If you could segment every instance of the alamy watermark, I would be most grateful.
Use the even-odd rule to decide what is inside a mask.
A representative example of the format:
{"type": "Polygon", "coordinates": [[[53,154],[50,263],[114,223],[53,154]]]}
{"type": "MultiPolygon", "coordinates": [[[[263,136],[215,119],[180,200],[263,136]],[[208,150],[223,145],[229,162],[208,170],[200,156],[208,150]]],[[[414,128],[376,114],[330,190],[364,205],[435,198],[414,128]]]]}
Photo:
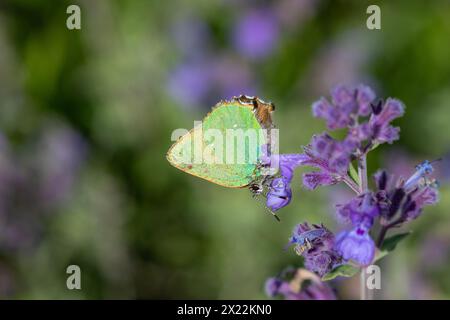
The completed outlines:
{"type": "Polygon", "coordinates": [[[366,13],[371,15],[367,18],[366,23],[366,25],[369,30],[380,30],[381,28],[381,10],[379,6],[377,5],[371,5],[367,7],[366,13]]]}
{"type": "Polygon", "coordinates": [[[381,270],[379,266],[377,265],[369,265],[369,266],[361,270],[363,271],[361,272],[365,272],[365,280],[366,278],[365,284],[367,289],[372,290],[380,290],[381,288],[381,270]]]}
{"type": "Polygon", "coordinates": [[[81,28],[81,10],[79,6],[77,5],[69,5],[66,10],[66,13],[70,15],[68,17],[66,20],[66,25],[67,29],[72,30],[80,30],[81,28]]]}
{"type": "Polygon", "coordinates": [[[66,285],[67,289],[72,290],[81,290],[81,270],[79,266],[77,265],[69,265],[66,270],[66,273],[69,274],[66,281],[66,285]]]}

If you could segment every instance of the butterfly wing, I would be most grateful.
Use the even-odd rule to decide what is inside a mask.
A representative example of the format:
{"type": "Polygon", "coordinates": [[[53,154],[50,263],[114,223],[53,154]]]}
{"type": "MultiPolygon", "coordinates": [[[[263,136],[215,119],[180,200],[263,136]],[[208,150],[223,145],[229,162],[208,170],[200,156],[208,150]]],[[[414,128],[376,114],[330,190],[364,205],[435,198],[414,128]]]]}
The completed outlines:
{"type": "Polygon", "coordinates": [[[228,102],[220,102],[205,118],[201,126],[197,126],[178,140],[168,151],[167,158],[172,165],[185,172],[223,186],[235,188],[244,187],[248,185],[258,176],[257,161],[260,155],[262,145],[266,143],[266,137],[252,106],[242,104],[238,101],[233,100],[228,102]]]}

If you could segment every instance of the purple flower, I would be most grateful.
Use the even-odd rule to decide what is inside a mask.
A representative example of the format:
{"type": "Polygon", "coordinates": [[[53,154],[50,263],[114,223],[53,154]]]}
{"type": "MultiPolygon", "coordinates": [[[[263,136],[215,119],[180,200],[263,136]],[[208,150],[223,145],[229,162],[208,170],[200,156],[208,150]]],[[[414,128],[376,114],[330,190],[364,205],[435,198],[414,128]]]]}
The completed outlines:
{"type": "Polygon", "coordinates": [[[263,145],[261,148],[261,155],[259,158],[260,162],[266,167],[271,169],[270,174],[274,175],[279,172],[282,177],[284,177],[285,181],[290,182],[293,177],[293,173],[296,167],[302,165],[308,160],[308,156],[301,154],[269,154],[268,145],[263,145]]]}
{"type": "Polygon", "coordinates": [[[386,171],[384,170],[379,170],[374,174],[374,178],[376,185],[377,189],[381,191],[386,189],[388,187],[389,183],[389,177],[386,171]]]}
{"type": "Polygon", "coordinates": [[[303,256],[305,260],[305,267],[321,276],[325,275],[341,262],[340,256],[334,249],[334,235],[323,225],[317,225],[313,224],[312,227],[307,223],[297,225],[294,229],[293,234],[290,240],[289,244],[295,244],[295,250],[298,254],[303,256]]]}
{"type": "Polygon", "coordinates": [[[343,260],[353,260],[359,264],[363,266],[369,265],[373,261],[375,253],[375,243],[371,238],[368,233],[368,229],[362,227],[358,227],[350,231],[344,231],[337,235],[336,240],[336,249],[342,256],[343,260]]]}
{"type": "Polygon", "coordinates": [[[370,238],[369,231],[372,227],[374,222],[374,219],[380,215],[380,211],[377,199],[373,193],[371,192],[355,197],[346,204],[337,206],[337,212],[338,216],[352,224],[354,228],[350,231],[342,231],[336,238],[336,249],[342,256],[344,260],[353,260],[362,265],[368,265],[373,259],[375,251],[375,246],[374,241],[370,238]]]}
{"type": "Polygon", "coordinates": [[[304,269],[296,269],[298,270],[286,269],[280,276],[269,278],[265,284],[265,292],[270,297],[282,296],[285,300],[336,300],[336,295],[330,286],[326,283],[321,281],[317,275],[304,269]]]}
{"type": "Polygon", "coordinates": [[[355,119],[358,115],[363,116],[369,115],[371,111],[370,104],[375,98],[375,94],[368,86],[361,85],[354,89],[344,86],[337,86],[331,90],[332,102],[331,104],[327,99],[323,98],[313,104],[313,116],[325,119],[330,130],[333,130],[351,126],[355,123],[355,119]]]}
{"type": "Polygon", "coordinates": [[[292,194],[289,183],[286,179],[282,177],[283,178],[277,178],[273,179],[268,192],[267,197],[266,206],[274,212],[289,204],[291,200],[292,194]]]}
{"type": "Polygon", "coordinates": [[[405,221],[409,221],[415,219],[420,215],[422,211],[424,206],[428,205],[432,205],[438,202],[438,191],[435,187],[429,186],[422,187],[424,188],[414,190],[408,197],[402,208],[402,216],[404,217],[405,221]]]}
{"type": "Polygon", "coordinates": [[[379,104],[373,108],[374,112],[371,117],[368,123],[369,127],[371,131],[371,136],[375,143],[382,143],[386,142],[391,143],[399,138],[399,133],[400,129],[398,127],[394,127],[389,123],[395,119],[402,116],[404,113],[404,108],[403,104],[399,100],[388,98],[384,104],[384,105],[379,104]]]}
{"type": "Polygon", "coordinates": [[[399,100],[388,98],[384,104],[380,102],[374,104],[376,96],[372,89],[364,85],[353,88],[340,85],[331,90],[332,103],[323,97],[312,106],[314,116],[326,120],[328,129],[333,130],[344,128],[348,128],[348,135],[344,141],[353,149],[359,148],[363,150],[373,145],[386,142],[391,143],[399,138],[399,128],[391,126],[390,122],[404,114],[404,106],[399,100]],[[361,121],[360,117],[367,117],[370,116],[369,121],[361,121]],[[365,145],[362,144],[367,141],[365,145]]]}
{"type": "Polygon", "coordinates": [[[274,297],[279,294],[279,289],[283,282],[282,280],[278,278],[273,277],[268,279],[267,278],[265,285],[265,291],[266,295],[270,297],[274,297]]]}
{"type": "Polygon", "coordinates": [[[334,139],[325,133],[313,136],[310,144],[304,148],[304,157],[301,164],[314,167],[320,170],[318,171],[303,174],[303,184],[308,189],[314,189],[318,186],[331,185],[341,181],[346,177],[351,158],[351,146],[344,142],[340,142],[334,139]]]}
{"type": "Polygon", "coordinates": [[[374,218],[380,215],[380,211],[377,200],[372,193],[366,193],[366,194],[358,196],[354,198],[344,205],[336,205],[338,215],[343,221],[351,222],[353,226],[359,226],[363,224],[365,229],[369,229],[372,227],[374,218]]]}
{"type": "Polygon", "coordinates": [[[233,41],[235,46],[240,53],[246,57],[253,59],[257,59],[264,58],[273,52],[277,44],[279,36],[279,29],[278,22],[275,15],[273,15],[271,11],[263,9],[256,9],[243,16],[237,24],[233,33],[233,41]]]}
{"type": "Polygon", "coordinates": [[[437,184],[433,179],[427,177],[435,170],[429,161],[424,161],[416,167],[416,171],[405,181],[402,179],[397,180],[396,185],[394,178],[382,170],[377,172],[374,176],[378,192],[376,195],[381,214],[390,226],[398,226],[403,223],[417,218],[420,214],[424,206],[434,204],[439,200],[437,184]],[[397,215],[398,211],[401,214],[397,215]]]}
{"type": "Polygon", "coordinates": [[[324,132],[323,134],[313,136],[311,143],[311,155],[319,159],[325,160],[330,171],[334,172],[340,175],[345,175],[348,169],[351,157],[352,146],[345,142],[341,142],[334,139],[324,132]]]}
{"type": "Polygon", "coordinates": [[[305,245],[308,250],[312,249],[312,244],[316,243],[327,248],[332,248],[334,244],[334,236],[323,224],[319,225],[313,223],[311,227],[307,222],[301,223],[295,226],[289,243],[296,245],[296,252],[305,252],[305,245]]]}
{"type": "Polygon", "coordinates": [[[304,263],[306,268],[316,273],[322,277],[336,267],[341,261],[340,256],[337,252],[333,251],[325,251],[323,250],[318,253],[309,253],[305,254],[305,261],[304,263]]]}
{"type": "Polygon", "coordinates": [[[303,165],[307,158],[304,154],[281,154],[279,157],[279,162],[280,174],[284,177],[289,181],[291,181],[293,177],[293,172],[295,168],[301,165],[303,165]]]}
{"type": "Polygon", "coordinates": [[[311,172],[309,173],[305,173],[303,176],[303,184],[307,189],[312,190],[318,187],[319,186],[323,186],[336,184],[336,183],[340,181],[334,177],[330,174],[329,173],[315,172],[311,172]]]}
{"type": "Polygon", "coordinates": [[[434,171],[433,167],[429,161],[425,160],[420,164],[416,166],[416,172],[405,182],[404,187],[407,191],[415,187],[423,177],[430,174],[434,171]]]}
{"type": "Polygon", "coordinates": [[[269,169],[268,174],[275,176],[279,172],[280,177],[273,178],[272,182],[271,182],[267,196],[266,206],[273,211],[276,211],[290,203],[292,195],[292,192],[290,187],[290,183],[293,177],[293,172],[297,166],[301,165],[306,158],[303,154],[283,154],[279,155],[269,154],[268,146],[264,145],[261,151],[260,162],[269,169]]]}
{"type": "Polygon", "coordinates": [[[363,85],[361,85],[357,87],[356,92],[356,99],[358,106],[358,114],[361,116],[368,116],[372,111],[371,104],[375,99],[376,97],[374,92],[370,87],[363,85]]]}

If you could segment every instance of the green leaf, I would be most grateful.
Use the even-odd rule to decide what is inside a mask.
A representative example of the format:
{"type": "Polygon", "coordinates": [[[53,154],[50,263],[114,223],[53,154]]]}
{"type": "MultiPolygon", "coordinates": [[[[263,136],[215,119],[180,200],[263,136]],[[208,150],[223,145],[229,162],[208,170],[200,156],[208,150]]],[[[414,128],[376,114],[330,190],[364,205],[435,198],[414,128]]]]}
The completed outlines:
{"type": "Polygon", "coordinates": [[[407,233],[403,233],[395,235],[384,240],[383,244],[381,248],[376,254],[374,262],[375,261],[377,261],[381,259],[387,255],[396,248],[397,244],[406,237],[412,233],[410,232],[405,232],[407,233]]]}
{"type": "Polygon", "coordinates": [[[376,143],[371,147],[370,151],[372,151],[376,149],[380,144],[379,143],[376,143]]]}
{"type": "Polygon", "coordinates": [[[344,264],[346,265],[341,265],[337,267],[322,277],[322,281],[328,281],[333,279],[339,276],[346,277],[351,277],[358,273],[360,269],[357,267],[353,266],[349,264],[344,264]]]}
{"type": "Polygon", "coordinates": [[[382,250],[393,251],[398,243],[409,235],[411,234],[411,232],[407,232],[405,233],[397,234],[384,240],[382,247],[382,250]]]}
{"type": "Polygon", "coordinates": [[[356,170],[352,164],[350,162],[349,169],[349,174],[350,176],[354,181],[355,182],[359,185],[359,176],[356,170]]]}

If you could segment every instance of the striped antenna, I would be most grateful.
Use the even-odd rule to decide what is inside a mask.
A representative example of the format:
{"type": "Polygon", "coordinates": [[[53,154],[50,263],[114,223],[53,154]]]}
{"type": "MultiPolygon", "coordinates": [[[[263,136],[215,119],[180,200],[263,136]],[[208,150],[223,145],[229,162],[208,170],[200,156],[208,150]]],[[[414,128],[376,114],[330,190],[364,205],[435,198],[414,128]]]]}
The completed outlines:
{"type": "Polygon", "coordinates": [[[437,158],[437,159],[430,161],[430,165],[431,164],[442,161],[444,159],[442,158],[437,158]]]}
{"type": "Polygon", "coordinates": [[[275,212],[274,212],[268,207],[266,205],[263,201],[264,200],[260,198],[258,194],[257,196],[255,193],[254,198],[256,199],[262,203],[263,203],[264,207],[268,210],[270,214],[272,214],[275,219],[279,222],[281,222],[280,218],[277,216],[275,212]]]}

